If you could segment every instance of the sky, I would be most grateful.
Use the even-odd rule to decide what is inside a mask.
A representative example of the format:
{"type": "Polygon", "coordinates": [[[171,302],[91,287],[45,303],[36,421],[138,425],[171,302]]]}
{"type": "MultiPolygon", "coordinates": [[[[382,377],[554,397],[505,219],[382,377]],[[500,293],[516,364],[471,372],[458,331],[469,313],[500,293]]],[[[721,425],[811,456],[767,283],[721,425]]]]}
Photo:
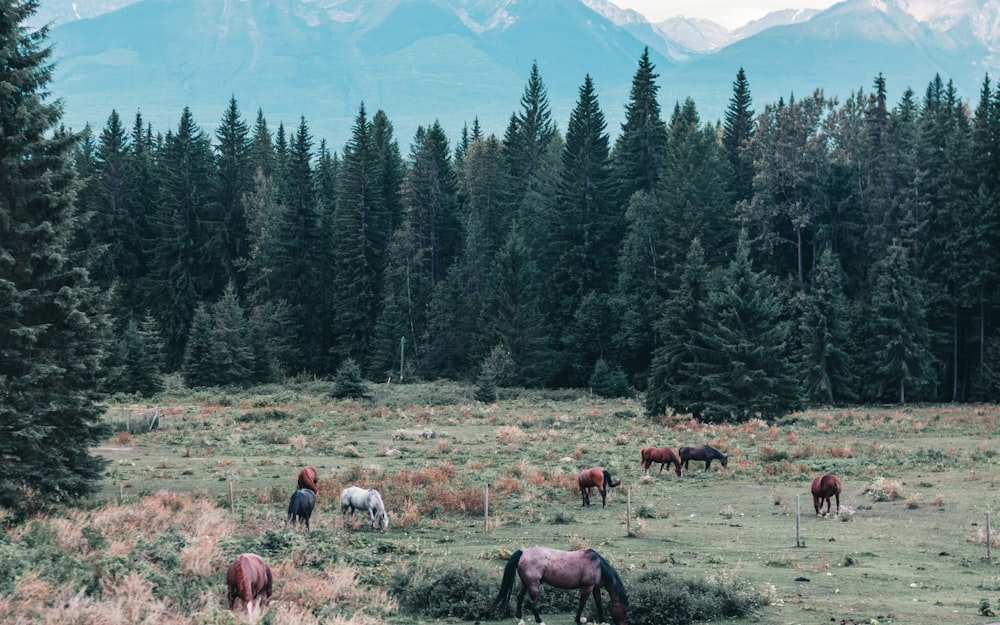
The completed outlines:
{"type": "Polygon", "coordinates": [[[632,9],[642,14],[651,22],[656,22],[680,15],[709,19],[730,29],[736,28],[761,17],[772,11],[790,8],[808,8],[819,9],[828,8],[839,0],[609,0],[620,7],[632,9]]]}

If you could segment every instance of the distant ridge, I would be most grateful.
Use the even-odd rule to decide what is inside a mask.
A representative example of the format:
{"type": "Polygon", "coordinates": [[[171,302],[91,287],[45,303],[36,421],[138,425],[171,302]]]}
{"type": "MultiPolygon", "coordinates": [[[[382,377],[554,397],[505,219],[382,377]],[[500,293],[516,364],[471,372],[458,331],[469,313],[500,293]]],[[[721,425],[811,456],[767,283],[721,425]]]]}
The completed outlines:
{"type": "Polygon", "coordinates": [[[452,141],[477,117],[484,131],[501,135],[520,98],[532,63],[537,60],[558,127],[564,128],[586,73],[592,75],[611,136],[617,135],[638,58],[647,45],[659,74],[661,104],[666,111],[690,95],[705,122],[722,119],[737,70],[744,66],[758,113],[769,101],[822,88],[828,96],[848,97],[853,90],[869,88],[876,74],[884,73],[894,100],[909,86],[920,95],[936,73],[954,81],[963,97],[974,98],[987,71],[996,76],[1000,29],[1000,0],[954,0],[945,4],[921,0],[847,0],[821,12],[780,11],[730,33],[708,21],[679,19],[652,25],[634,11],[621,10],[605,0],[240,0],[229,2],[197,0],[110,0],[85,4],[89,13],[66,13],[72,2],[55,0],[44,5],[51,14],[80,17],[54,27],[51,38],[58,66],[51,90],[64,100],[66,125],[102,127],[113,108],[128,121],[138,112],[159,132],[175,128],[184,107],[190,107],[198,123],[208,130],[218,124],[231,96],[235,96],[245,117],[252,118],[262,109],[270,125],[297,126],[303,116],[317,141],[324,139],[339,152],[362,101],[370,111],[385,109],[401,145],[407,146],[417,127],[439,121],[452,141]]]}

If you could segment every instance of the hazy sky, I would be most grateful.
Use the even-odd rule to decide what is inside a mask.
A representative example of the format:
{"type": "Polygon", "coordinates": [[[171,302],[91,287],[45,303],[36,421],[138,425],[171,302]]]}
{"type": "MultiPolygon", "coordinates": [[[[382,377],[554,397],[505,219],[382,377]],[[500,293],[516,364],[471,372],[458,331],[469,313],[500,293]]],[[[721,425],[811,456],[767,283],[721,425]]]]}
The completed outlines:
{"type": "Polygon", "coordinates": [[[620,7],[632,9],[644,15],[648,20],[655,22],[679,15],[706,18],[729,28],[739,27],[772,11],[789,8],[826,8],[834,4],[839,0],[609,0],[620,7]]]}

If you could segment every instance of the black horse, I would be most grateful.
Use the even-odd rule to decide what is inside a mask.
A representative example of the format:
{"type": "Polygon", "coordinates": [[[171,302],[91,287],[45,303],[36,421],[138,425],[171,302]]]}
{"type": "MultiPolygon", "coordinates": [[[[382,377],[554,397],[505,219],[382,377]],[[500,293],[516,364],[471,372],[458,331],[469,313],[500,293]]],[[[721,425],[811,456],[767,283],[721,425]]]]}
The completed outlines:
{"type": "Polygon", "coordinates": [[[304,523],[306,530],[309,530],[309,526],[311,515],[315,507],[316,499],[316,493],[312,490],[305,487],[294,492],[291,498],[288,508],[287,524],[295,527],[299,521],[304,523]]]}
{"type": "Polygon", "coordinates": [[[709,445],[701,445],[699,446],[683,446],[678,451],[678,455],[685,471],[689,469],[689,460],[705,461],[705,471],[709,469],[712,460],[719,460],[723,467],[727,467],[728,461],[727,456],[709,445]]]}

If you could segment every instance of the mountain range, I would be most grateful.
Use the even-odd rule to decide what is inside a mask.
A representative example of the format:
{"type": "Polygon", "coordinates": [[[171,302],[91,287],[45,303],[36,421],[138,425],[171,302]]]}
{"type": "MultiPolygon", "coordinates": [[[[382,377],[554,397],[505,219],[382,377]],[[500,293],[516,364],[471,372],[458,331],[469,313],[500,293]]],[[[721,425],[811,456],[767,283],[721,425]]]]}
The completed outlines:
{"type": "Polygon", "coordinates": [[[77,130],[87,123],[100,129],[114,109],[128,122],[138,113],[159,132],[174,129],[185,106],[206,131],[217,126],[232,96],[250,122],[260,109],[273,129],[280,123],[291,129],[304,118],[314,137],[339,152],[362,102],[368,111],[385,110],[405,151],[417,127],[439,121],[453,141],[476,118],[485,132],[501,135],[517,109],[533,63],[537,62],[558,126],[564,128],[586,74],[593,78],[611,136],[617,136],[638,59],[647,46],[659,73],[660,101],[668,116],[676,102],[693,97],[704,122],[722,119],[737,71],[744,67],[758,113],[769,103],[822,88],[828,97],[846,98],[861,88],[868,92],[877,74],[884,74],[893,102],[909,87],[920,96],[936,74],[954,82],[961,96],[975,101],[986,73],[995,76],[1000,65],[1000,0],[847,0],[822,11],[780,11],[731,32],[713,22],[678,17],[655,24],[606,0],[105,0],[86,3],[54,0],[43,2],[35,24],[49,23],[57,68],[50,90],[64,101],[64,122],[77,130]]]}

